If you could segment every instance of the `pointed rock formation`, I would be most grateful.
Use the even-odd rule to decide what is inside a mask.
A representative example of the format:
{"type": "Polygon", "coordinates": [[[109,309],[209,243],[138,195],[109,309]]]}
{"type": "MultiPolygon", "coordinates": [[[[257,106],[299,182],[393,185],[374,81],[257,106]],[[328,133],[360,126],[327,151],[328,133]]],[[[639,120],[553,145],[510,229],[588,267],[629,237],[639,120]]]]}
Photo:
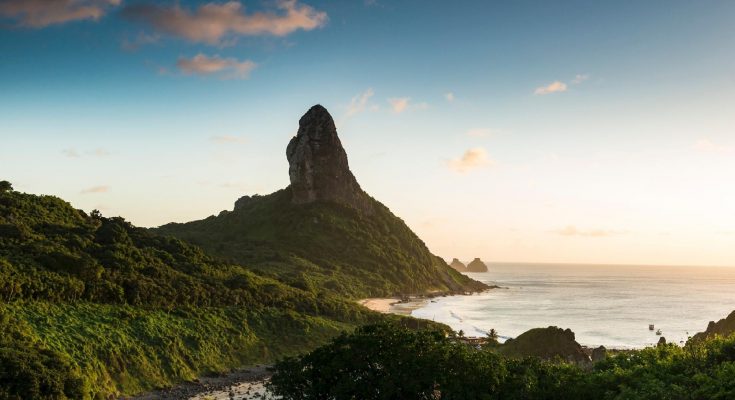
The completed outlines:
{"type": "Polygon", "coordinates": [[[329,201],[346,205],[368,214],[373,214],[373,206],[365,192],[363,192],[349,168],[346,153],[337,134],[336,126],[329,112],[322,105],[314,105],[299,119],[299,128],[296,136],[292,138],[288,145],[286,153],[289,164],[289,175],[291,184],[292,202],[296,204],[301,204],[319,201],[329,201]]]}
{"type": "Polygon", "coordinates": [[[467,265],[467,272],[488,272],[488,268],[485,263],[480,260],[480,258],[475,258],[474,260],[467,265]]]}
{"type": "Polygon", "coordinates": [[[467,272],[467,267],[461,262],[456,258],[453,258],[452,262],[450,263],[450,267],[460,272],[467,272]]]}

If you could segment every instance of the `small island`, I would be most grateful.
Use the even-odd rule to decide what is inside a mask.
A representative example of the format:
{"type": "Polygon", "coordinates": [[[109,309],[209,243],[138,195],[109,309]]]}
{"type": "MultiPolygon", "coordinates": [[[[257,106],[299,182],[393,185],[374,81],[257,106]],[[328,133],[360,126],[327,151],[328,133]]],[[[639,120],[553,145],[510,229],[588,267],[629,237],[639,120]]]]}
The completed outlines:
{"type": "Polygon", "coordinates": [[[479,258],[475,258],[474,260],[467,265],[466,270],[467,272],[471,272],[475,273],[480,272],[488,272],[488,268],[486,264],[479,258]]]}
{"type": "Polygon", "coordinates": [[[452,262],[450,263],[450,267],[460,272],[467,272],[467,267],[460,261],[456,258],[453,258],[452,262]]]}

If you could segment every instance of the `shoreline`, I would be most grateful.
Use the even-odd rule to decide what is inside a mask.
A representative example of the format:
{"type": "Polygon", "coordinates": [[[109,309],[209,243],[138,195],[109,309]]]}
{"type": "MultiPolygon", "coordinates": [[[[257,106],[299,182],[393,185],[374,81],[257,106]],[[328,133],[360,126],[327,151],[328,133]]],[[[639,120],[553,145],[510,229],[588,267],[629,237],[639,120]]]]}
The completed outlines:
{"type": "Polygon", "coordinates": [[[169,388],[161,389],[134,396],[124,397],[119,397],[120,400],[202,400],[206,399],[217,400],[228,400],[232,398],[240,400],[258,399],[263,400],[273,398],[266,393],[265,386],[271,375],[268,369],[271,365],[257,365],[253,367],[215,375],[200,377],[192,381],[176,384],[169,388]]]}

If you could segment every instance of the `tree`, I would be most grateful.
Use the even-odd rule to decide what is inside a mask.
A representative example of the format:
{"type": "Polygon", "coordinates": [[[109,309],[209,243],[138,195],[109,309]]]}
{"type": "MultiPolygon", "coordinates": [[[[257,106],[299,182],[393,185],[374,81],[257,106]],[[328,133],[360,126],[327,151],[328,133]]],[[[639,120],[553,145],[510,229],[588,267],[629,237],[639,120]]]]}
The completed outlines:
{"type": "Polygon", "coordinates": [[[3,180],[4,181],[0,181],[0,193],[8,192],[9,191],[13,191],[13,189],[12,185],[9,181],[3,180]]]}

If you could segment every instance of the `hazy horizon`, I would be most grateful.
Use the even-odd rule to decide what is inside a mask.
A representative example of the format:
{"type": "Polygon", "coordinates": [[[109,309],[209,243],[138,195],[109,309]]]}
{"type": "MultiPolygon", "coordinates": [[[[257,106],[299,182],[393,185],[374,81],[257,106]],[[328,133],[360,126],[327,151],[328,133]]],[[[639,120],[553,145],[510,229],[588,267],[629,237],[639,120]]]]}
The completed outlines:
{"type": "Polygon", "coordinates": [[[229,208],[243,195],[272,193],[289,185],[285,146],[296,131],[299,117],[313,104],[322,103],[333,115],[352,170],[363,189],[405,220],[434,253],[448,259],[506,262],[684,266],[735,266],[735,114],[731,109],[735,101],[735,2],[715,1],[703,5],[683,1],[619,2],[466,2],[464,7],[435,2],[331,1],[166,2],[150,8],[137,1],[99,0],[82,9],[70,2],[46,9],[18,0],[0,3],[0,120],[0,163],[2,174],[19,191],[58,196],[85,210],[100,209],[105,216],[123,216],[134,224],[148,227],[200,219],[229,208]]]}

